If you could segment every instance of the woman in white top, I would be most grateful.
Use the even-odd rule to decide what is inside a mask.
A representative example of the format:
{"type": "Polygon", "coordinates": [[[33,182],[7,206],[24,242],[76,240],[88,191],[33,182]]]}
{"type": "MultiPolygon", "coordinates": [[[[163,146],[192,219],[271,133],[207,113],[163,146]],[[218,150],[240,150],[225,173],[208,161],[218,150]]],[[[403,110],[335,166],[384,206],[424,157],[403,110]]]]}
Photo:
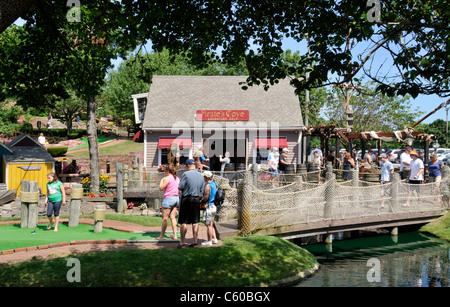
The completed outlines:
{"type": "Polygon", "coordinates": [[[44,135],[42,134],[44,133],[40,133],[40,136],[38,138],[38,142],[43,146],[45,145],[46,141],[46,139],[44,135]]]}

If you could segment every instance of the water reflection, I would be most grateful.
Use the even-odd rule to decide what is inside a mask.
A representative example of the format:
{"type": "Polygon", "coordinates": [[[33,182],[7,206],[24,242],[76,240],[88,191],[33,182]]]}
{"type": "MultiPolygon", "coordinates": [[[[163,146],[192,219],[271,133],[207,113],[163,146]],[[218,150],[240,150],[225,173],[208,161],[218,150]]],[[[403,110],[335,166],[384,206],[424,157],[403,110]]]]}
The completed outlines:
{"type": "Polygon", "coordinates": [[[332,245],[322,244],[316,244],[301,246],[314,254],[321,265],[320,271],[314,276],[299,283],[297,287],[427,287],[448,287],[450,278],[450,243],[421,234],[417,232],[413,232],[392,236],[388,235],[340,241],[335,241],[332,245]]]}

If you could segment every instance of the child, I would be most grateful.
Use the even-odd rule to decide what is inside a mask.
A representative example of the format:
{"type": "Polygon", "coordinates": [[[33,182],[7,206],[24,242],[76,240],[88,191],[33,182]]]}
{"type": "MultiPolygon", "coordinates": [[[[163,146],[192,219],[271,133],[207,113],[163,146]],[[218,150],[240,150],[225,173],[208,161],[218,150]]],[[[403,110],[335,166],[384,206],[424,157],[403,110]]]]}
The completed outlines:
{"type": "Polygon", "coordinates": [[[58,231],[59,218],[59,214],[61,205],[66,205],[66,195],[64,187],[62,182],[57,178],[56,174],[52,172],[52,173],[47,174],[47,178],[49,182],[47,184],[47,193],[45,201],[45,205],[47,206],[47,216],[49,219],[49,225],[47,226],[47,230],[50,230],[53,224],[52,214],[54,213],[55,219],[55,223],[54,232],[58,231]]]}

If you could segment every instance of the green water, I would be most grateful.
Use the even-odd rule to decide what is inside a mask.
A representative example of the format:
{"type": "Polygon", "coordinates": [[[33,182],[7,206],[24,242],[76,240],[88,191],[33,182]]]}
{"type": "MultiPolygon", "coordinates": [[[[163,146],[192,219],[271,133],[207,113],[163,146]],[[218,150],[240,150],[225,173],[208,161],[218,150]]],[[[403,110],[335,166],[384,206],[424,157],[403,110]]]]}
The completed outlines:
{"type": "Polygon", "coordinates": [[[321,243],[301,246],[315,255],[322,268],[313,276],[300,282],[296,287],[420,287],[429,287],[433,286],[442,287],[448,287],[450,283],[450,243],[416,232],[402,233],[397,236],[386,235],[338,241],[334,241],[331,245],[321,243]]]}

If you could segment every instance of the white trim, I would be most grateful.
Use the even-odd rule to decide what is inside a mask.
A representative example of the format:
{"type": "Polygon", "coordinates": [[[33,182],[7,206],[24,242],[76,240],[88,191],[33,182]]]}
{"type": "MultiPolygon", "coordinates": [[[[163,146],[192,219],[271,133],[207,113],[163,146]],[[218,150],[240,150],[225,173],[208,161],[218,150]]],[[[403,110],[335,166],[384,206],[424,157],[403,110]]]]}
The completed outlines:
{"type": "MultiPolygon", "coordinates": [[[[254,128],[248,127],[228,127],[230,128],[224,127],[226,128],[220,127],[180,127],[180,129],[189,129],[192,131],[202,131],[206,129],[210,130],[221,131],[256,131],[261,130],[264,128],[258,127],[254,128]]],[[[292,131],[296,130],[299,131],[305,130],[303,126],[295,126],[293,127],[280,127],[276,130],[283,131],[292,131]]],[[[173,128],[171,127],[164,128],[160,127],[151,128],[149,127],[143,127],[142,129],[145,131],[172,131],[173,128]]],[[[271,129],[267,129],[267,131],[271,131],[271,129]]]]}
{"type": "Polygon", "coordinates": [[[144,158],[143,156],[144,161],[143,166],[144,164],[144,168],[147,168],[147,131],[144,130],[143,133],[144,131],[144,158]]]}

